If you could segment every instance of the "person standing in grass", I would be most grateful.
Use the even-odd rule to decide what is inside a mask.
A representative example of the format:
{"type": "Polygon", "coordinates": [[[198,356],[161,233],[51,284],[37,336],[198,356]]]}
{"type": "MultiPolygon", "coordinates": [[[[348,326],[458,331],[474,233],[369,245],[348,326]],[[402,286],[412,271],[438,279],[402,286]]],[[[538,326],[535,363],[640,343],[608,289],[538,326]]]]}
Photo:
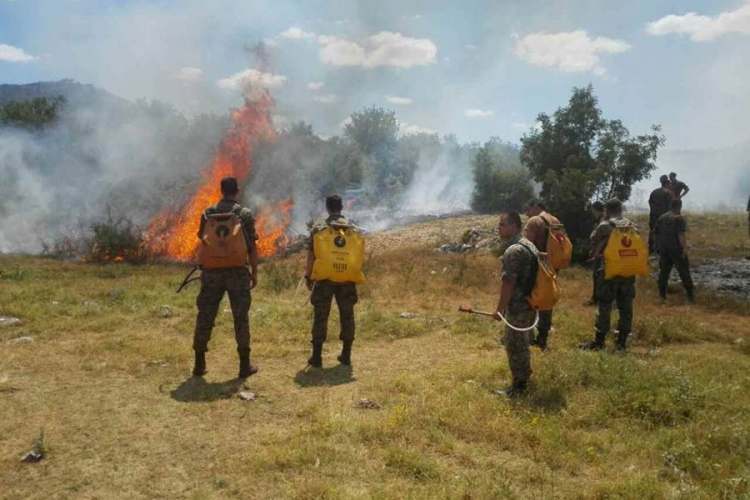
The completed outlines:
{"type": "Polygon", "coordinates": [[[660,180],[661,186],[651,193],[648,201],[650,209],[649,220],[649,235],[648,244],[649,252],[653,253],[656,248],[654,233],[657,222],[661,216],[670,210],[672,200],[674,199],[668,175],[661,175],[660,180]]]}
{"type": "MultiPolygon", "coordinates": [[[[545,206],[542,201],[538,199],[530,200],[527,210],[528,219],[523,231],[523,237],[532,242],[538,251],[543,252],[547,252],[547,242],[549,235],[549,226],[560,225],[560,221],[555,217],[547,212],[545,206]]],[[[548,336],[552,323],[553,309],[548,310],[539,311],[539,320],[537,330],[537,336],[531,339],[530,344],[536,346],[543,351],[547,349],[548,336]]]]}
{"type": "MultiPolygon", "coordinates": [[[[594,251],[593,247],[589,253],[589,259],[587,262],[593,263],[592,268],[592,298],[583,305],[592,306],[596,305],[598,301],[597,296],[598,285],[599,281],[597,275],[601,263],[597,260],[593,258],[594,251]]],[[[590,209],[595,221],[594,226],[594,230],[605,218],[604,204],[600,201],[593,202],[590,209]]]]}
{"type": "Polygon", "coordinates": [[[503,315],[507,321],[503,340],[513,381],[509,388],[495,392],[500,395],[517,396],[526,391],[531,374],[529,343],[530,332],[517,330],[511,327],[526,328],[531,326],[535,319],[535,312],[527,300],[534,285],[538,254],[536,247],[530,241],[523,237],[521,217],[517,212],[501,213],[497,229],[500,236],[506,243],[506,248],[502,258],[502,268],[500,298],[493,317],[500,322],[503,315]]]}
{"type": "Polygon", "coordinates": [[[607,201],[605,205],[606,216],[607,220],[602,221],[591,235],[591,242],[594,248],[594,259],[598,259],[599,270],[597,275],[599,280],[598,308],[595,323],[595,339],[580,346],[586,350],[600,350],[604,348],[606,336],[610,331],[612,303],[616,302],[619,313],[617,344],[617,350],[625,350],[627,339],[632,329],[633,313],[633,303],[635,295],[635,276],[626,277],[616,276],[609,279],[605,279],[603,254],[614,227],[623,227],[636,226],[633,222],[623,216],[623,209],[621,200],[614,198],[607,201]]]}
{"type": "Polygon", "coordinates": [[[342,342],[342,351],[337,359],[343,365],[347,366],[351,365],[351,350],[355,335],[355,322],[354,307],[358,301],[356,284],[352,282],[345,282],[341,283],[328,280],[313,281],[311,277],[316,258],[314,250],[313,240],[315,233],[328,227],[337,228],[347,228],[352,226],[349,222],[341,213],[343,206],[341,197],[337,195],[331,195],[326,198],[326,208],[329,215],[324,222],[313,227],[308,243],[306,275],[305,276],[307,287],[311,292],[310,300],[314,308],[314,316],[312,330],[312,342],[313,350],[312,355],[308,360],[309,365],[317,368],[322,367],[322,349],[327,337],[328,321],[333,299],[335,296],[339,311],[341,329],[339,338],[342,342]]]}
{"type": "Polygon", "coordinates": [[[682,283],[686,290],[688,303],[695,304],[694,293],[694,286],[691,276],[687,251],[686,236],[686,221],[681,214],[682,200],[676,199],[671,202],[671,210],[659,218],[655,229],[655,233],[660,256],[659,265],[660,269],[658,283],[659,291],[662,303],[666,302],[667,285],[672,268],[676,267],[682,283]]]}
{"type": "MultiPolygon", "coordinates": [[[[217,247],[225,244],[229,236],[226,221],[234,216],[238,217],[242,228],[242,234],[236,237],[244,239],[243,251],[247,254],[240,257],[240,261],[231,263],[227,268],[219,263],[215,265],[202,264],[201,287],[196,303],[198,310],[194,335],[193,348],[195,352],[194,376],[201,377],[206,373],[206,362],[205,357],[219,307],[225,292],[228,294],[234,321],[235,336],[239,358],[239,378],[246,378],[257,372],[258,368],[250,363],[250,349],[249,312],[251,301],[251,290],[258,284],[258,259],[256,245],[257,236],[254,218],[251,211],[237,203],[239,188],[236,177],[227,177],[220,181],[222,199],[217,203],[206,208],[202,214],[198,236],[203,241],[213,223],[208,219],[225,222],[215,226],[214,235],[209,236],[221,244],[212,246],[217,247]]],[[[202,255],[208,255],[211,251],[207,251],[202,255]]],[[[222,260],[214,258],[214,262],[222,260]]]]}

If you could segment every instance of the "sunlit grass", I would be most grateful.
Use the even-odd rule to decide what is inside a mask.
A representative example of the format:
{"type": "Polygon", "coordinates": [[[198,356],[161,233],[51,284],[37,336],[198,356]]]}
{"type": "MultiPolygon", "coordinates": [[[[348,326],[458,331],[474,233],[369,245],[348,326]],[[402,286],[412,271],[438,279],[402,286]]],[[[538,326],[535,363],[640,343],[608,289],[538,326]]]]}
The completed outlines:
{"type": "MultiPolygon", "coordinates": [[[[549,353],[533,352],[533,388],[528,396],[509,402],[491,393],[510,382],[505,355],[497,342],[501,326],[486,318],[457,314],[459,304],[491,310],[497,300],[498,260],[488,255],[442,255],[433,250],[438,243],[458,239],[468,227],[493,227],[491,216],[433,222],[371,237],[374,250],[368,263],[369,282],[360,287],[352,371],[338,365],[338,314],[333,310],[322,370],[307,369],[312,314],[304,290],[294,297],[305,259],[302,254],[263,264],[252,307],[253,358],[262,370],[245,385],[259,396],[252,403],[238,400],[237,361],[228,302],[222,303],[208,357],[208,375],[202,380],[189,379],[197,283],[178,295],[174,292],[189,268],[181,266],[86,265],[23,257],[0,258],[0,315],[19,317],[20,324],[0,328],[0,498],[476,498],[638,498],[741,499],[750,496],[750,342],[748,302],[726,299],[701,289],[699,305],[689,308],[676,298],[662,308],[653,279],[639,280],[630,353],[618,356],[610,343],[604,353],[580,352],[577,343],[592,338],[594,309],[581,305],[590,293],[589,270],[573,268],[563,272],[564,297],[556,311],[549,353]],[[35,445],[43,428],[46,458],[38,464],[22,464],[19,459],[35,445]],[[380,408],[362,409],[357,404],[362,397],[378,403],[380,408]],[[6,344],[21,335],[35,337],[32,343],[6,344]]],[[[703,230],[720,255],[737,255],[745,229],[728,216],[711,220],[695,218],[691,242],[703,230]]]]}

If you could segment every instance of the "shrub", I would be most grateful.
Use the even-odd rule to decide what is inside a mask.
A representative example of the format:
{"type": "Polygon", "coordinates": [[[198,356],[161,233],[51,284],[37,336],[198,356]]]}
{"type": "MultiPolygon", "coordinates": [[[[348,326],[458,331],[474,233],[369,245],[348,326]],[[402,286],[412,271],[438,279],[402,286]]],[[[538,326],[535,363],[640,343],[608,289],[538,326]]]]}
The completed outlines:
{"type": "Polygon", "coordinates": [[[148,254],[141,230],[125,217],[114,218],[108,208],[106,219],[92,223],[89,227],[93,234],[87,241],[87,259],[97,263],[112,262],[144,263],[147,259],[148,254]]]}

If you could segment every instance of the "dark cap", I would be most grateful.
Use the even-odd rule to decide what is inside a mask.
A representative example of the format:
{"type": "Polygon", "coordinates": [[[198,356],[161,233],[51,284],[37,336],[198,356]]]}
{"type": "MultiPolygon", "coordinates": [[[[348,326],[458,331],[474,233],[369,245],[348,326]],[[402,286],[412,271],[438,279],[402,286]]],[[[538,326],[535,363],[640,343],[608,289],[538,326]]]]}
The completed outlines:
{"type": "Polygon", "coordinates": [[[334,194],[326,197],[326,207],[328,211],[333,212],[340,212],[343,208],[342,198],[338,195],[334,194]]]}
{"type": "Polygon", "coordinates": [[[605,202],[605,207],[608,213],[620,213],[622,210],[622,203],[619,199],[615,198],[610,199],[605,202]]]}
{"type": "Polygon", "coordinates": [[[220,183],[221,189],[222,194],[227,195],[235,195],[239,192],[239,188],[237,179],[233,177],[226,177],[221,179],[220,183]]]}

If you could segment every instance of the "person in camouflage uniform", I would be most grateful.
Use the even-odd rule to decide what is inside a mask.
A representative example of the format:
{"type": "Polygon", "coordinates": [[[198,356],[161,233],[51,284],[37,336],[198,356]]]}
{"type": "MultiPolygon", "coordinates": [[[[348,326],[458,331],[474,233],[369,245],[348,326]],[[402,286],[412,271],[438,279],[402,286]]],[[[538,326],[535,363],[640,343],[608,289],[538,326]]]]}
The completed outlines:
{"type": "Polygon", "coordinates": [[[194,335],[193,347],[195,354],[194,376],[203,376],[206,371],[205,357],[219,307],[225,292],[228,294],[234,321],[235,336],[240,363],[239,378],[246,378],[258,371],[257,366],[250,364],[250,351],[249,312],[251,301],[251,291],[258,283],[256,242],[258,238],[255,228],[255,222],[251,211],[236,202],[239,192],[238,181],[231,176],[221,180],[221,190],[223,198],[217,203],[204,209],[197,238],[202,238],[207,215],[234,212],[240,217],[248,250],[248,262],[251,267],[238,267],[201,270],[201,288],[196,301],[198,311],[194,335]]]}
{"type": "MultiPolygon", "coordinates": [[[[502,321],[501,313],[510,325],[520,328],[530,327],[535,321],[535,311],[529,304],[527,300],[533,287],[536,276],[538,253],[533,243],[522,236],[522,225],[520,215],[514,211],[501,214],[497,229],[501,238],[507,242],[505,251],[502,257],[501,291],[499,301],[494,316],[495,320],[502,321]]],[[[532,371],[531,367],[529,347],[531,331],[517,331],[506,323],[503,339],[513,380],[511,385],[508,389],[496,392],[503,395],[516,396],[526,391],[532,371]]]]}
{"type": "Polygon", "coordinates": [[[346,218],[341,215],[343,206],[341,198],[337,195],[332,195],[326,198],[326,208],[329,214],[325,221],[314,226],[307,244],[308,252],[307,265],[305,278],[308,288],[311,292],[310,301],[314,309],[314,316],[312,330],[312,341],[313,351],[312,355],[308,360],[308,364],[314,367],[322,367],[322,349],[327,337],[328,321],[334,296],[339,309],[340,323],[340,339],[343,343],[341,353],[337,358],[340,363],[347,366],[351,365],[351,350],[355,335],[355,326],[354,307],[358,300],[356,284],[352,282],[339,283],[328,280],[312,281],[311,276],[315,259],[313,243],[313,237],[315,233],[327,227],[348,227],[352,226],[346,218]]]}
{"type": "Polygon", "coordinates": [[[618,350],[625,350],[627,339],[632,330],[633,312],[633,301],[635,297],[635,277],[621,277],[617,276],[610,279],[605,279],[603,253],[614,227],[635,227],[632,221],[623,217],[622,212],[622,202],[614,197],[605,203],[605,208],[608,220],[602,221],[591,234],[591,242],[594,249],[594,258],[598,259],[599,265],[597,276],[600,282],[597,288],[598,294],[598,307],[595,323],[595,339],[588,343],[582,344],[582,348],[588,350],[600,350],[604,348],[606,336],[610,331],[612,303],[616,302],[619,313],[617,344],[618,350]]]}
{"type": "Polygon", "coordinates": [[[694,292],[694,286],[690,271],[685,233],[687,229],[686,220],[681,216],[682,200],[676,199],[671,202],[671,210],[661,216],[657,222],[654,233],[656,237],[660,257],[659,264],[660,270],[658,282],[659,291],[662,302],[666,302],[667,285],[673,267],[676,267],[682,283],[686,290],[688,302],[692,304],[695,303],[694,292]]]}

